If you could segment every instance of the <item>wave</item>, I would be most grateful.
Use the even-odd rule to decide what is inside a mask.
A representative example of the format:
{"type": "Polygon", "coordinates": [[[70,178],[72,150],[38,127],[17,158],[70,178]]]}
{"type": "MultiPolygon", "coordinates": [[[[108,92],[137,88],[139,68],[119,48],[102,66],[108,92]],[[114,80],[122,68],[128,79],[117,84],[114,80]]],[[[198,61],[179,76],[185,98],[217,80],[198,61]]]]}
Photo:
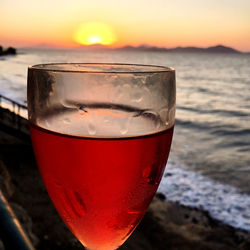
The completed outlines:
{"type": "Polygon", "coordinates": [[[217,123],[209,122],[206,123],[202,122],[197,122],[192,120],[186,120],[178,118],[175,119],[175,123],[177,126],[181,126],[195,129],[199,129],[209,131],[215,131],[218,129],[227,129],[231,131],[237,129],[239,128],[235,125],[231,124],[221,124],[221,125],[217,123]]]}
{"type": "Polygon", "coordinates": [[[230,130],[224,129],[222,130],[216,130],[211,133],[213,134],[223,136],[228,136],[226,135],[235,136],[242,136],[242,135],[246,136],[246,135],[250,136],[250,129],[246,129],[234,130],[230,130]]]}
{"type": "MultiPolygon", "coordinates": [[[[205,123],[187,120],[176,118],[175,123],[177,126],[186,127],[193,129],[204,130],[212,135],[219,136],[232,136],[236,137],[241,136],[245,136],[246,138],[250,136],[250,129],[246,128],[241,128],[237,126],[239,125],[229,124],[218,124],[218,122],[211,122],[205,123]]],[[[249,142],[244,142],[243,141],[244,145],[249,145],[249,142]]]]}
{"type": "Polygon", "coordinates": [[[210,110],[212,109],[203,110],[205,109],[200,109],[184,106],[177,106],[177,109],[179,109],[194,112],[200,114],[210,114],[228,117],[233,117],[237,116],[240,117],[250,117],[250,113],[248,112],[239,111],[231,110],[216,109],[210,110]]]}
{"type": "Polygon", "coordinates": [[[165,171],[164,176],[158,190],[166,196],[168,200],[180,203],[184,205],[201,209],[206,211],[214,218],[236,228],[242,229],[250,232],[250,196],[238,189],[229,185],[222,184],[195,172],[187,170],[185,167],[170,160],[165,171]]]}

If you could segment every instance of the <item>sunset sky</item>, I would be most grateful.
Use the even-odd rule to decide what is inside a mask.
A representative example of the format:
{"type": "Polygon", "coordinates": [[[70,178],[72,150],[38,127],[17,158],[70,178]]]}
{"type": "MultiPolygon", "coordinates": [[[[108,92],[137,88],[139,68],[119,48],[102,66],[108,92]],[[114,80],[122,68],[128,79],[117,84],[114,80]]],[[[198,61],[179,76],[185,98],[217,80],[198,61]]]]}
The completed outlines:
{"type": "Polygon", "coordinates": [[[0,0],[0,45],[21,47],[42,44],[50,44],[63,47],[75,47],[85,43],[99,43],[108,44],[113,47],[118,47],[126,45],[133,45],[135,46],[143,44],[166,47],[185,46],[196,46],[205,47],[220,44],[233,47],[242,51],[250,51],[250,0],[177,0],[173,1],[165,0],[92,0],[0,0]],[[88,36],[85,26],[91,22],[88,36]],[[85,38],[80,35],[85,32],[85,38]],[[91,26],[93,23],[98,26],[91,26]]]}

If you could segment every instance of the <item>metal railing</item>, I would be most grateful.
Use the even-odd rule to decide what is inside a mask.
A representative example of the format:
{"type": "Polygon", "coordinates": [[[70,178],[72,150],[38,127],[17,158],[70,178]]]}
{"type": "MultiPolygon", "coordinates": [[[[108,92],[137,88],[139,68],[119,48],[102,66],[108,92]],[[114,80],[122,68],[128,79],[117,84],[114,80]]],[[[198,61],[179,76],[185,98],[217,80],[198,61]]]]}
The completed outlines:
{"type": "Polygon", "coordinates": [[[27,106],[26,106],[15,101],[9,98],[2,95],[0,95],[0,125],[1,129],[3,129],[8,133],[15,135],[20,135],[19,136],[23,134],[27,135],[29,134],[27,118],[27,106]]]}
{"type": "Polygon", "coordinates": [[[12,110],[9,110],[12,112],[18,115],[20,115],[20,110],[22,109],[27,110],[27,106],[26,106],[15,101],[9,98],[2,95],[0,95],[0,107],[2,107],[2,100],[6,101],[12,104],[12,110]],[[17,106],[17,111],[16,109],[17,106]]]}

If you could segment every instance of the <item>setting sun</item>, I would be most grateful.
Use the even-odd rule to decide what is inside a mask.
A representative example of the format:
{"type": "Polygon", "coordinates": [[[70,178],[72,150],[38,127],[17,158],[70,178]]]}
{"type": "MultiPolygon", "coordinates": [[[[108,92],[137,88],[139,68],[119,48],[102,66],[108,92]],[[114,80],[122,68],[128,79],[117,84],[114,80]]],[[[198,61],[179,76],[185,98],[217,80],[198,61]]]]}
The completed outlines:
{"type": "Polygon", "coordinates": [[[84,45],[89,45],[98,44],[105,45],[109,45],[113,44],[116,40],[116,37],[111,27],[103,23],[93,22],[88,22],[90,23],[85,23],[79,26],[76,31],[74,35],[74,40],[78,43],[84,45]]]}

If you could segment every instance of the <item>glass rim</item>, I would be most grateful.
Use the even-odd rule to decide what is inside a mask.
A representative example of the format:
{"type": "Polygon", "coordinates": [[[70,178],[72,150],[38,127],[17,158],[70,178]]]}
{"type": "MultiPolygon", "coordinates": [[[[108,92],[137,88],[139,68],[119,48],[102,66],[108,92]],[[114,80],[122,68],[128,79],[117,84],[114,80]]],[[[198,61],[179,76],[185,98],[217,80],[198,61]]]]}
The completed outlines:
{"type": "Polygon", "coordinates": [[[45,64],[38,64],[31,66],[28,67],[28,70],[37,71],[57,72],[64,73],[75,73],[102,74],[106,73],[113,74],[138,74],[163,73],[167,73],[172,72],[173,74],[176,70],[172,67],[163,66],[157,65],[144,64],[116,63],[47,63],[45,64]],[[105,69],[101,71],[99,70],[92,70],[90,69],[94,66],[101,68],[101,66],[108,66],[115,67],[112,69],[105,69]],[[63,68],[63,66],[71,66],[71,68],[70,67],[66,68],[63,68]],[[84,69],[79,69],[80,66],[86,68],[84,69]],[[134,68],[134,70],[129,70],[129,67],[134,68]],[[72,66],[76,67],[72,70],[72,66]],[[124,69],[119,68],[117,67],[121,67],[124,69]],[[139,70],[139,69],[143,69],[144,70],[139,70]],[[59,67],[62,66],[62,68],[59,67]]]}

